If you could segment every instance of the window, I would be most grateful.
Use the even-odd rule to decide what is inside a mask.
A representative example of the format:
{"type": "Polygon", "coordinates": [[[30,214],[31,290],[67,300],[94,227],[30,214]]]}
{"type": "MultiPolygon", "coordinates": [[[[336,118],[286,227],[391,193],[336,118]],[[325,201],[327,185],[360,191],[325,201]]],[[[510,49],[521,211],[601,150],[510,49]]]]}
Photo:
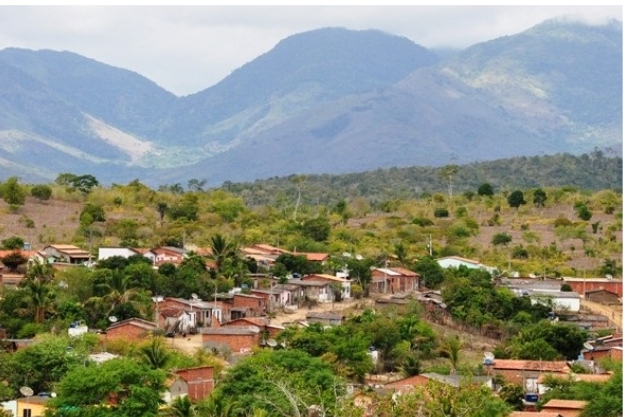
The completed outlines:
{"type": "Polygon", "coordinates": [[[25,409],[27,408],[23,409],[23,413],[22,417],[31,417],[31,409],[25,409]]]}

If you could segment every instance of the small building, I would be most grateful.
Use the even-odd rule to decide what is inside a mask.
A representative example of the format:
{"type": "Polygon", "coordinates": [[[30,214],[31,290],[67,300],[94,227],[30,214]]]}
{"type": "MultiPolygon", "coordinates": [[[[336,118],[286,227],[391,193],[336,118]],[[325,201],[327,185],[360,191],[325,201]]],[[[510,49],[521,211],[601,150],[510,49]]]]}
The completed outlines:
{"type": "Polygon", "coordinates": [[[525,411],[513,411],[507,416],[510,417],[566,417],[558,413],[553,412],[549,412],[525,411]]]}
{"type": "Polygon", "coordinates": [[[231,309],[231,319],[242,317],[259,316],[265,313],[267,306],[266,298],[252,294],[237,293],[233,295],[233,303],[231,309]]]}
{"type": "Polygon", "coordinates": [[[124,339],[130,341],[139,341],[153,334],[152,333],[158,329],[156,324],[139,318],[132,318],[120,321],[113,324],[106,329],[106,336],[107,340],[116,339],[124,339]]]}
{"type": "Polygon", "coordinates": [[[500,375],[509,383],[520,385],[528,392],[538,392],[538,380],[541,374],[560,374],[569,373],[570,369],[566,361],[545,361],[523,360],[496,359],[490,364],[484,364],[484,369],[487,375],[492,377],[496,375],[500,375]]]}
{"type": "Polygon", "coordinates": [[[582,374],[570,373],[568,374],[541,374],[538,379],[538,393],[542,395],[550,390],[546,384],[547,380],[552,379],[558,379],[567,381],[582,382],[599,383],[603,383],[608,382],[612,375],[607,373],[605,374],[582,374]]]}
{"type": "Polygon", "coordinates": [[[331,283],[339,284],[341,287],[341,299],[346,300],[351,298],[351,280],[341,277],[325,274],[311,274],[301,278],[302,281],[323,281],[331,283]]]}
{"type": "Polygon", "coordinates": [[[47,407],[46,408],[46,404],[50,398],[47,396],[31,396],[17,399],[17,412],[16,417],[41,417],[45,416],[47,407]]]}
{"type": "Polygon", "coordinates": [[[542,412],[558,413],[564,417],[578,417],[586,406],[588,402],[584,401],[568,400],[552,399],[544,405],[542,409],[542,412]]]}
{"type": "Polygon", "coordinates": [[[91,255],[88,251],[83,250],[76,246],[63,244],[46,245],[43,249],[37,252],[37,256],[41,262],[58,263],[65,263],[75,265],[80,264],[80,266],[91,259],[91,255]]]}
{"type": "Polygon", "coordinates": [[[220,349],[227,348],[234,353],[247,353],[251,352],[253,348],[260,345],[260,329],[256,326],[227,326],[215,328],[204,328],[201,330],[203,346],[214,349],[220,349]]]}
{"type": "Polygon", "coordinates": [[[530,291],[528,295],[530,298],[532,304],[540,304],[552,307],[554,311],[577,312],[580,310],[580,298],[578,293],[574,292],[563,292],[541,291],[530,291]]]}
{"type": "Polygon", "coordinates": [[[146,250],[137,249],[125,247],[100,247],[98,250],[98,261],[104,260],[113,257],[118,256],[127,259],[132,256],[138,255],[142,255],[148,251],[146,250]]]}
{"type": "Polygon", "coordinates": [[[601,345],[601,346],[596,347],[592,350],[583,350],[582,352],[584,359],[597,362],[601,359],[606,357],[610,357],[614,361],[622,361],[623,357],[623,346],[605,346],[601,345]]]}
{"type": "Polygon", "coordinates": [[[307,323],[311,324],[316,323],[320,323],[326,326],[333,326],[340,325],[344,322],[345,316],[339,313],[335,312],[309,312],[306,316],[307,323]]]}
{"type": "Polygon", "coordinates": [[[457,256],[450,256],[437,259],[437,263],[444,269],[451,267],[452,268],[458,268],[462,266],[471,269],[483,269],[492,274],[497,271],[497,268],[491,267],[484,265],[478,261],[457,256]]]}
{"type": "Polygon", "coordinates": [[[173,247],[167,246],[169,247],[160,247],[152,249],[144,253],[144,256],[152,260],[155,266],[159,266],[166,263],[170,263],[175,265],[179,265],[183,260],[187,252],[185,249],[173,247]]]}
{"type": "Polygon", "coordinates": [[[229,321],[231,322],[224,323],[223,327],[247,327],[254,326],[258,327],[261,332],[266,335],[270,338],[273,338],[281,331],[286,329],[282,326],[276,325],[271,324],[269,319],[262,317],[246,317],[229,321]]]}
{"type": "Polygon", "coordinates": [[[166,400],[169,403],[179,397],[188,396],[191,402],[197,402],[207,397],[213,390],[215,384],[214,377],[214,370],[213,366],[201,366],[194,368],[189,368],[176,371],[176,379],[169,388],[166,400]]]}
{"type": "Polygon", "coordinates": [[[618,279],[598,278],[578,278],[564,277],[563,280],[565,283],[569,284],[572,290],[582,295],[590,291],[603,289],[622,297],[623,291],[623,281],[618,279]]]}
{"type": "Polygon", "coordinates": [[[375,293],[392,293],[392,294],[418,290],[420,285],[420,278],[419,274],[404,268],[396,267],[391,268],[375,268],[372,272],[372,279],[370,287],[370,292],[375,293]]]}
{"type": "Polygon", "coordinates": [[[162,311],[173,309],[188,313],[191,328],[211,325],[214,316],[218,321],[223,322],[224,318],[230,316],[229,306],[222,302],[208,302],[198,299],[189,299],[169,297],[165,297],[159,304],[158,309],[162,311]]]}
{"type": "Polygon", "coordinates": [[[321,303],[325,303],[334,302],[335,296],[332,286],[332,282],[324,280],[311,280],[291,279],[289,284],[297,285],[301,288],[304,299],[307,299],[321,303]]]}
{"type": "Polygon", "coordinates": [[[586,291],[585,296],[586,300],[606,305],[616,305],[620,304],[621,296],[605,289],[598,289],[596,290],[586,291]]]}

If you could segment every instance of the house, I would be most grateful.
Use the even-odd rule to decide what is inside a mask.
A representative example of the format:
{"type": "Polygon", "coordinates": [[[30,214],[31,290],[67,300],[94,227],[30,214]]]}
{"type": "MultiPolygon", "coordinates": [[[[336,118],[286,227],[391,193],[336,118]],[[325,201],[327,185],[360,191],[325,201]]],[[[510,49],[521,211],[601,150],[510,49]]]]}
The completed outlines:
{"type": "Polygon", "coordinates": [[[114,323],[106,329],[106,336],[107,340],[116,339],[124,339],[130,341],[138,341],[150,336],[153,332],[157,330],[157,324],[138,318],[131,318],[114,323]]]}
{"type": "Polygon", "coordinates": [[[610,357],[614,361],[622,361],[623,357],[623,346],[605,346],[601,345],[601,346],[596,347],[592,350],[583,350],[582,353],[585,360],[598,361],[605,357],[610,357]]]}
{"type": "Polygon", "coordinates": [[[301,302],[303,295],[302,288],[297,285],[286,283],[288,284],[275,284],[272,286],[273,290],[281,292],[284,302],[283,306],[297,305],[301,302]]]}
{"type": "Polygon", "coordinates": [[[333,312],[309,312],[306,316],[307,323],[311,324],[316,323],[320,323],[326,326],[334,326],[342,324],[345,318],[345,316],[339,313],[333,312]]]}
{"type": "Polygon", "coordinates": [[[445,375],[433,373],[424,373],[399,380],[384,385],[384,388],[389,389],[393,389],[397,392],[407,392],[412,391],[417,386],[422,386],[427,385],[430,381],[451,386],[457,388],[466,382],[479,386],[485,385],[492,388],[492,382],[490,377],[482,376],[475,376],[471,378],[464,375],[445,375]]]}
{"type": "Polygon", "coordinates": [[[564,323],[573,324],[585,330],[604,328],[607,328],[609,325],[609,318],[603,315],[581,314],[573,314],[561,313],[559,319],[564,323]]]}
{"type": "Polygon", "coordinates": [[[404,268],[396,267],[391,268],[375,268],[372,272],[372,280],[369,288],[371,293],[395,293],[411,291],[419,289],[420,282],[420,278],[419,274],[404,268]]]}
{"type": "Polygon", "coordinates": [[[604,278],[578,278],[564,277],[563,280],[565,283],[569,284],[572,290],[582,295],[590,291],[601,289],[607,290],[607,291],[622,297],[623,291],[623,280],[604,278]]]}
{"type": "Polygon", "coordinates": [[[20,398],[16,400],[16,417],[22,416],[25,417],[41,417],[45,416],[47,408],[46,404],[50,398],[47,396],[32,396],[28,397],[20,398]]]}
{"type": "Polygon", "coordinates": [[[586,291],[585,296],[586,300],[606,305],[616,305],[620,303],[621,296],[605,289],[598,289],[594,290],[586,291]]]}
{"type": "Polygon", "coordinates": [[[63,263],[77,265],[77,264],[81,265],[87,262],[91,259],[91,254],[73,245],[68,245],[56,244],[54,245],[47,245],[42,250],[38,251],[36,256],[40,259],[41,262],[58,263],[63,263]]]}
{"type": "Polygon", "coordinates": [[[266,298],[251,294],[237,293],[233,295],[231,311],[231,319],[242,317],[259,316],[265,313],[266,309],[266,298]]]}
{"type": "Polygon", "coordinates": [[[144,253],[144,257],[145,256],[152,260],[154,265],[159,266],[166,263],[170,263],[175,265],[179,265],[185,257],[187,251],[185,249],[173,247],[167,246],[169,247],[160,247],[152,249],[144,253]]]}
{"type": "Polygon", "coordinates": [[[117,256],[127,259],[132,256],[137,255],[142,255],[148,251],[146,250],[136,249],[132,248],[122,247],[100,247],[98,250],[98,261],[104,260],[112,257],[117,256]]]}
{"type": "Polygon", "coordinates": [[[201,330],[203,346],[214,349],[222,349],[227,348],[234,353],[249,353],[255,347],[260,345],[260,329],[256,326],[226,326],[222,327],[218,327],[204,328],[201,330]]]}
{"type": "Polygon", "coordinates": [[[166,402],[170,402],[179,397],[188,396],[191,402],[197,402],[207,397],[213,390],[215,384],[214,377],[214,370],[213,366],[199,366],[201,367],[190,368],[179,370],[175,372],[176,376],[176,380],[170,386],[167,393],[166,402]]]}
{"type": "Polygon", "coordinates": [[[566,361],[544,361],[524,360],[494,359],[496,360],[484,363],[484,370],[488,376],[501,375],[507,382],[520,385],[528,392],[538,392],[538,380],[541,374],[560,374],[569,373],[570,369],[566,361]]]}
{"type": "Polygon", "coordinates": [[[288,283],[301,287],[303,298],[322,303],[333,302],[335,298],[332,286],[333,282],[325,280],[313,280],[291,279],[288,283]]]}
{"type": "Polygon", "coordinates": [[[552,399],[544,405],[542,409],[542,412],[558,413],[564,417],[578,417],[586,406],[588,402],[584,401],[568,400],[552,399]]]}
{"type": "Polygon", "coordinates": [[[547,412],[525,411],[514,411],[509,414],[508,417],[566,417],[561,414],[553,412],[547,412]]]}
{"type": "Polygon", "coordinates": [[[496,272],[498,268],[491,267],[484,265],[478,261],[457,256],[448,256],[436,260],[440,267],[445,269],[450,267],[454,268],[458,268],[462,266],[471,269],[483,269],[487,271],[492,274],[496,272]]]}
{"type": "Polygon", "coordinates": [[[541,395],[550,390],[545,384],[547,380],[556,378],[567,381],[570,380],[577,382],[606,383],[612,376],[612,374],[583,374],[570,373],[566,374],[541,374],[538,379],[538,393],[541,395]]]}
{"type": "Polygon", "coordinates": [[[329,253],[323,253],[303,252],[294,252],[293,255],[298,256],[305,256],[306,260],[310,262],[315,262],[323,264],[327,261],[329,257],[329,253]]]}
{"type": "Polygon", "coordinates": [[[524,294],[529,296],[531,300],[531,304],[539,304],[551,306],[554,311],[572,312],[578,312],[580,309],[580,298],[578,292],[570,292],[534,291],[530,291],[529,294],[524,294]]]}
{"type": "Polygon", "coordinates": [[[546,280],[534,278],[509,278],[502,277],[494,279],[495,284],[500,287],[504,287],[508,288],[518,296],[527,295],[533,291],[539,291],[557,293],[561,291],[561,288],[564,283],[560,280],[546,279],[546,280]]]}
{"type": "Polygon", "coordinates": [[[287,303],[287,294],[280,290],[276,290],[273,288],[268,289],[252,289],[250,294],[264,299],[267,311],[273,311],[280,308],[284,307],[287,303]]]}
{"type": "Polygon", "coordinates": [[[339,284],[341,287],[341,299],[346,300],[351,298],[351,280],[341,277],[325,274],[311,274],[301,278],[302,281],[326,281],[326,282],[339,284]]]}
{"type": "MultiPolygon", "coordinates": [[[[230,316],[229,306],[220,301],[216,302],[208,302],[198,299],[188,299],[169,297],[165,297],[159,304],[158,308],[161,311],[177,310],[186,313],[186,318],[189,319],[189,328],[194,329],[211,323],[214,317],[221,323],[225,318],[230,316]]],[[[168,316],[162,314],[159,323],[167,330],[165,323],[168,322],[168,316]]],[[[172,312],[168,313],[172,318],[172,312]]],[[[179,313],[178,317],[182,317],[179,313]]]]}

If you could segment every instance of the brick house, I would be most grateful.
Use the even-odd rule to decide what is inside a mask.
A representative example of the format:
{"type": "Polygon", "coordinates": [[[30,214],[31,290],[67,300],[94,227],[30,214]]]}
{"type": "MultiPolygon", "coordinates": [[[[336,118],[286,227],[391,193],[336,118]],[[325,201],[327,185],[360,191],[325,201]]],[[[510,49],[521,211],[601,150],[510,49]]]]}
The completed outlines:
{"type": "Polygon", "coordinates": [[[566,417],[558,413],[552,412],[546,412],[526,411],[514,411],[509,414],[508,417],[566,417]]]}
{"type": "Polygon", "coordinates": [[[484,369],[487,375],[492,377],[496,375],[501,375],[507,382],[520,385],[528,392],[538,392],[538,380],[541,374],[560,374],[569,373],[570,369],[566,361],[544,361],[522,360],[496,359],[490,364],[484,364],[484,369]]]}
{"type": "Polygon", "coordinates": [[[571,286],[572,290],[582,295],[591,291],[602,289],[618,295],[622,297],[623,291],[623,284],[622,280],[602,278],[570,278],[566,277],[562,280],[571,286]]]}
{"type": "Polygon", "coordinates": [[[168,390],[169,394],[169,402],[179,397],[188,396],[191,402],[197,402],[207,397],[212,391],[215,385],[214,376],[214,370],[213,366],[200,366],[200,367],[184,369],[175,372],[177,377],[168,390]]]}
{"type": "Polygon", "coordinates": [[[154,265],[159,266],[165,263],[170,263],[175,265],[179,265],[183,260],[187,251],[184,249],[173,247],[158,247],[144,253],[144,256],[152,260],[154,265]]]}
{"type": "Polygon", "coordinates": [[[623,354],[623,350],[622,346],[606,346],[602,345],[597,347],[593,350],[585,350],[582,352],[585,360],[598,361],[605,357],[610,357],[614,361],[622,361],[623,354]]]}
{"type": "Polygon", "coordinates": [[[106,336],[107,340],[122,338],[131,341],[140,341],[151,335],[157,328],[157,324],[138,318],[132,318],[117,322],[110,326],[106,330],[106,336]]]}
{"type": "Polygon", "coordinates": [[[236,293],[233,297],[233,303],[231,309],[232,313],[231,318],[258,316],[265,314],[266,308],[266,298],[251,294],[236,293]],[[238,317],[234,317],[236,311],[238,317]]]}
{"type": "Polygon", "coordinates": [[[259,328],[261,332],[265,334],[270,338],[273,338],[281,331],[286,329],[282,326],[274,325],[270,323],[270,320],[264,317],[246,317],[233,320],[224,324],[223,327],[244,327],[255,326],[259,328]]]}
{"type": "Polygon", "coordinates": [[[544,412],[557,413],[565,417],[578,417],[581,413],[587,404],[587,401],[566,400],[556,399],[552,399],[543,406],[542,411],[544,412]]]}
{"type": "Polygon", "coordinates": [[[306,314],[306,319],[308,323],[320,323],[326,326],[332,326],[341,325],[346,317],[340,313],[330,312],[310,312],[306,314]]]}
{"type": "MultiPolygon", "coordinates": [[[[160,302],[158,307],[160,311],[165,311],[173,309],[188,313],[193,328],[205,325],[210,325],[215,316],[221,323],[226,317],[230,317],[230,306],[220,301],[216,302],[207,302],[199,299],[195,300],[191,300],[182,298],[166,297],[160,302]]],[[[155,306],[156,309],[156,301],[155,306]]]]}
{"type": "Polygon", "coordinates": [[[218,349],[226,347],[230,349],[232,353],[249,353],[255,346],[259,346],[261,338],[260,329],[256,326],[226,326],[217,328],[204,328],[201,330],[203,346],[218,349]]]}
{"type": "Polygon", "coordinates": [[[375,285],[371,285],[370,290],[371,292],[380,293],[394,293],[405,292],[419,289],[420,280],[420,276],[416,273],[407,269],[398,267],[392,268],[377,268],[372,271],[372,282],[376,283],[375,285]]]}

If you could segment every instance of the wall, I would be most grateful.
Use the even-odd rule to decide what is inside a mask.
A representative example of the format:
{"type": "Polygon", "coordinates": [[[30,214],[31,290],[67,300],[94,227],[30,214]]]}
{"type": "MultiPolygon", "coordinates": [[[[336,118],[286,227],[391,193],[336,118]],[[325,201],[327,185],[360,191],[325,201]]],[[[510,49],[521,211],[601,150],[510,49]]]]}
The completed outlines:
{"type": "Polygon", "coordinates": [[[256,334],[246,335],[202,334],[202,341],[204,346],[206,342],[216,346],[227,345],[233,353],[237,353],[249,351],[255,346],[259,346],[259,335],[257,332],[256,334]]]}
{"type": "Polygon", "coordinates": [[[124,338],[130,341],[138,341],[142,340],[148,336],[149,330],[130,324],[127,324],[113,329],[107,330],[106,339],[111,339],[124,338]]]}
{"type": "Polygon", "coordinates": [[[257,316],[262,314],[265,310],[265,301],[262,297],[256,298],[235,294],[233,298],[233,308],[247,308],[251,310],[257,316]]]}

